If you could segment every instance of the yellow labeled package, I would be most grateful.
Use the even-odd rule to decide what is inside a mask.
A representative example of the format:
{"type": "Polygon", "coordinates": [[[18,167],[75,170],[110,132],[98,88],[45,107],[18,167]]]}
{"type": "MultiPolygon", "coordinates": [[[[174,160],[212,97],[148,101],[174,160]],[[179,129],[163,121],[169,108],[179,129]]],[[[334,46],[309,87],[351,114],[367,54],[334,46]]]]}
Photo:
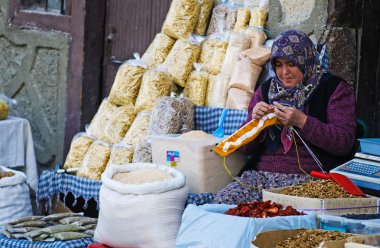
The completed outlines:
{"type": "Polygon", "coordinates": [[[118,70],[112,87],[108,99],[108,101],[118,105],[134,105],[140,88],[143,75],[146,70],[147,66],[144,61],[140,59],[139,55],[136,53],[134,53],[135,59],[128,60],[120,66],[118,70]]]}
{"type": "Polygon", "coordinates": [[[108,122],[111,118],[113,116],[113,112],[117,109],[117,105],[112,103],[106,98],[105,98],[99,107],[97,112],[93,118],[89,126],[87,127],[86,132],[90,135],[95,137],[98,139],[102,138],[103,132],[108,122]]]}
{"type": "Polygon", "coordinates": [[[272,112],[259,119],[255,119],[249,122],[239,129],[234,133],[216,146],[212,149],[221,156],[225,157],[232,153],[240,147],[250,142],[256,138],[260,133],[262,131],[267,127],[273,125],[278,124],[283,125],[278,119],[274,112],[272,112]]]}
{"type": "Polygon", "coordinates": [[[73,168],[79,168],[82,166],[84,157],[92,143],[93,143],[95,139],[84,132],[80,132],[75,135],[72,140],[69,151],[64,164],[64,169],[73,168]]]}
{"type": "Polygon", "coordinates": [[[173,0],[170,7],[167,15],[162,27],[162,31],[169,36],[175,39],[187,39],[188,37],[193,31],[197,23],[201,8],[201,6],[198,0],[173,0]]]}
{"type": "Polygon", "coordinates": [[[176,84],[182,87],[185,87],[186,81],[193,67],[193,63],[197,61],[200,53],[200,48],[199,43],[196,39],[190,38],[189,40],[181,39],[177,40],[169,54],[162,65],[162,69],[173,79],[176,84]]]}
{"type": "Polygon", "coordinates": [[[219,74],[221,70],[225,57],[228,44],[228,35],[224,34],[216,33],[205,39],[201,44],[201,51],[198,62],[203,64],[203,69],[209,73],[215,75],[219,74]]]}
{"type": "Polygon", "coordinates": [[[199,0],[199,1],[201,5],[200,14],[196,25],[194,31],[195,34],[204,35],[206,31],[208,23],[210,18],[211,12],[213,8],[214,0],[199,0]]]}
{"type": "Polygon", "coordinates": [[[132,163],[133,155],[134,151],[134,147],[130,145],[122,143],[118,143],[118,144],[113,145],[111,152],[110,158],[108,164],[114,164],[119,165],[128,163],[132,163]]]}
{"type": "Polygon", "coordinates": [[[139,112],[136,117],[131,126],[127,132],[123,140],[122,139],[122,143],[128,144],[135,147],[147,134],[147,131],[151,114],[151,111],[144,110],[140,112],[139,112]]]}
{"type": "Polygon", "coordinates": [[[176,40],[163,33],[158,33],[143,55],[141,59],[146,63],[149,68],[154,68],[160,65],[165,60],[173,46],[176,40]]]}
{"type": "Polygon", "coordinates": [[[111,144],[115,144],[120,142],[123,138],[133,122],[136,115],[134,111],[134,106],[130,105],[126,105],[128,106],[122,106],[118,107],[114,110],[113,114],[105,127],[105,128],[102,135],[101,140],[105,141],[111,144]]]}
{"type": "Polygon", "coordinates": [[[195,105],[200,106],[204,106],[205,104],[207,92],[208,81],[209,77],[207,72],[202,71],[202,65],[197,63],[194,63],[194,69],[191,73],[186,83],[186,85],[183,92],[185,96],[189,98],[195,105]]]}

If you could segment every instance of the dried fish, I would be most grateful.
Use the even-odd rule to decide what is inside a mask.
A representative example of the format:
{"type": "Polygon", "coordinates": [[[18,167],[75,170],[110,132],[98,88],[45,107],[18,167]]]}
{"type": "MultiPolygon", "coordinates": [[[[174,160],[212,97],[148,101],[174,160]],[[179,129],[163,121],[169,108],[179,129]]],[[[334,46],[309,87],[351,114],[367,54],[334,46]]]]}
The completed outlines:
{"type": "Polygon", "coordinates": [[[76,239],[92,237],[89,234],[76,232],[58,232],[60,233],[55,233],[51,236],[57,240],[71,240],[76,239]]]}
{"type": "Polygon", "coordinates": [[[25,227],[15,228],[11,225],[7,225],[5,229],[11,233],[24,233],[34,230],[38,229],[40,227],[25,227]]]}
{"type": "Polygon", "coordinates": [[[94,236],[95,230],[94,229],[91,229],[84,231],[84,233],[90,235],[90,236],[94,236]]]}
{"type": "Polygon", "coordinates": [[[37,229],[26,233],[23,235],[23,237],[28,239],[32,239],[44,233],[46,233],[42,228],[41,229],[37,229]]]}
{"type": "Polygon", "coordinates": [[[84,228],[88,230],[95,229],[97,225],[98,224],[91,224],[83,226],[84,228]]]}
{"type": "Polygon", "coordinates": [[[55,234],[53,233],[66,232],[73,232],[82,231],[86,230],[81,226],[76,224],[70,224],[66,225],[62,224],[63,225],[58,225],[46,227],[42,229],[41,229],[44,233],[55,234]]]}
{"type": "Polygon", "coordinates": [[[10,232],[6,230],[1,230],[0,233],[4,234],[7,238],[12,238],[12,236],[10,232]]]}
{"type": "Polygon", "coordinates": [[[44,227],[48,224],[44,221],[40,220],[36,220],[34,221],[28,221],[13,225],[14,228],[25,227],[44,227]]]}
{"type": "Polygon", "coordinates": [[[50,235],[46,233],[43,233],[38,236],[34,238],[33,237],[33,241],[47,241],[45,239],[49,237],[50,235]]]}
{"type": "Polygon", "coordinates": [[[92,224],[97,224],[97,219],[91,218],[87,218],[89,219],[83,219],[72,223],[73,225],[84,226],[92,224]]]}
{"type": "Polygon", "coordinates": [[[69,224],[85,219],[92,219],[92,218],[84,216],[70,216],[72,217],[67,217],[60,220],[58,221],[62,224],[69,224]]]}
{"type": "Polygon", "coordinates": [[[59,220],[66,217],[80,216],[84,216],[83,215],[79,213],[67,212],[65,213],[61,213],[53,214],[46,216],[41,219],[44,221],[52,221],[59,220]]]}
{"type": "Polygon", "coordinates": [[[23,217],[9,222],[8,224],[12,225],[28,221],[41,220],[39,219],[43,218],[43,216],[26,216],[28,217],[23,217]]]}

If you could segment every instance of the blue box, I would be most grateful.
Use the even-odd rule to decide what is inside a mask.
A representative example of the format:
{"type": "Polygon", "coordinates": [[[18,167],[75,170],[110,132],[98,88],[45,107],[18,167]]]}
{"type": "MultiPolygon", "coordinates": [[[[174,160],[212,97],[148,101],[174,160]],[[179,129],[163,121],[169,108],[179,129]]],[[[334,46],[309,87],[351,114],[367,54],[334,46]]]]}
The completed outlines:
{"type": "Polygon", "coordinates": [[[359,139],[361,152],[374,155],[376,156],[380,156],[380,138],[366,138],[364,139],[359,139]]]}

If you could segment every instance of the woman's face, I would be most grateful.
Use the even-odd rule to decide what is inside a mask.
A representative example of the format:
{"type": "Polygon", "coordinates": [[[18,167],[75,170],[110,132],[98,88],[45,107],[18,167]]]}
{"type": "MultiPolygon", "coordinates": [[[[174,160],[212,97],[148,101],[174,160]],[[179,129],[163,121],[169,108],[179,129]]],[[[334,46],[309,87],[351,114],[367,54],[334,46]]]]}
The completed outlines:
{"type": "Polygon", "coordinates": [[[280,81],[281,81],[286,88],[294,87],[295,86],[301,82],[302,82],[303,77],[303,73],[302,72],[296,65],[289,61],[283,58],[276,58],[274,64],[275,72],[280,81]]]}

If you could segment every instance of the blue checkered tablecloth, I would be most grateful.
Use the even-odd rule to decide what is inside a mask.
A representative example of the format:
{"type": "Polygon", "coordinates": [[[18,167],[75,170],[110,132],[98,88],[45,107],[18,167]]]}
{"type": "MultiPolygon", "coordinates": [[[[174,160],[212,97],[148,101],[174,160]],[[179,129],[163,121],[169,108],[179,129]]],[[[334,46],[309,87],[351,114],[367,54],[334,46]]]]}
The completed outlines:
{"type": "MultiPolygon", "coordinates": [[[[223,110],[223,108],[214,108],[198,106],[195,109],[195,130],[202,130],[207,133],[211,134],[217,129],[219,120],[223,110]]],[[[223,127],[226,135],[230,135],[236,131],[242,124],[246,119],[248,115],[248,112],[244,110],[229,109],[223,127]]]]}
{"type": "Polygon", "coordinates": [[[86,238],[74,240],[66,241],[58,241],[50,242],[36,241],[32,242],[27,240],[17,239],[11,239],[7,238],[4,236],[0,236],[0,247],[3,248],[87,248],[89,244],[93,243],[94,241],[90,238],[86,238]]]}

